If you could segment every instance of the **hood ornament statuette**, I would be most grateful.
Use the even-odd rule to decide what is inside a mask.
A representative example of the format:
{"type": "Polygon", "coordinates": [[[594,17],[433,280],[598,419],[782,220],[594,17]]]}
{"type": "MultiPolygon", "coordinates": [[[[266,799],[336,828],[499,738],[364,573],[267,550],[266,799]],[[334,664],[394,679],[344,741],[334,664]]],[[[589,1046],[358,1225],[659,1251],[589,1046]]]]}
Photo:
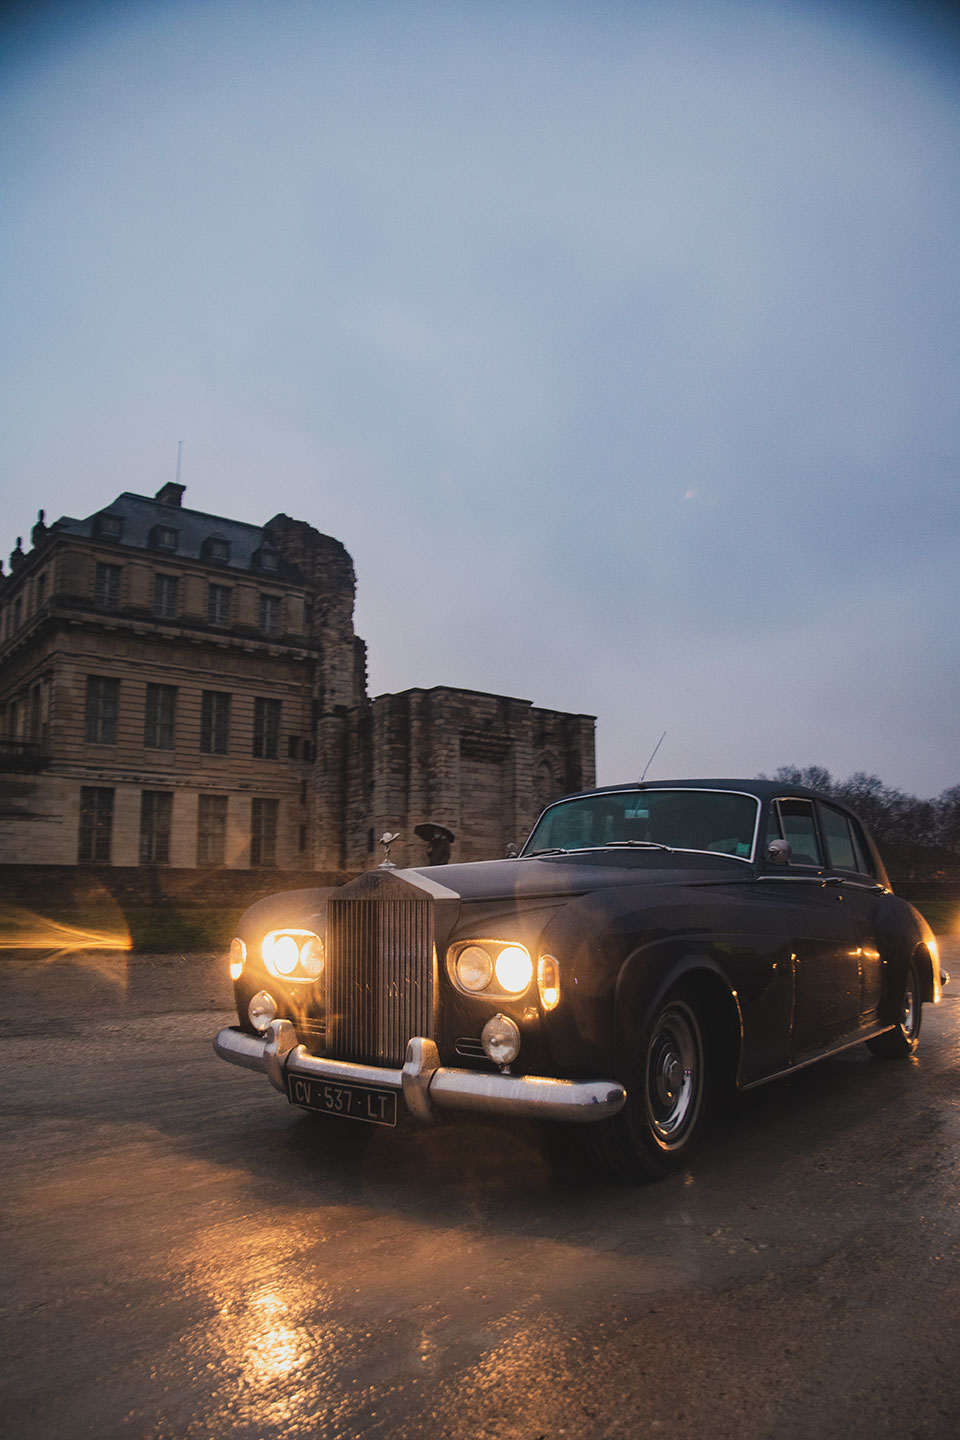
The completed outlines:
{"type": "Polygon", "coordinates": [[[390,858],[390,848],[393,843],[400,838],[400,833],[385,831],[381,837],[380,842],[384,848],[384,858],[378,868],[397,868],[395,863],[390,858]]]}

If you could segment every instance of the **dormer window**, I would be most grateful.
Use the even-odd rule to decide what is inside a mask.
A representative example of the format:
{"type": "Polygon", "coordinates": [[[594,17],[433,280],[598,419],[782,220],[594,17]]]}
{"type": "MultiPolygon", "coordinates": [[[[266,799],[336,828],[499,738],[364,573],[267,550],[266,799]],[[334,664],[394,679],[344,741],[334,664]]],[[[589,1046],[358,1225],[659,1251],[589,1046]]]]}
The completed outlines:
{"type": "Polygon", "coordinates": [[[95,517],[94,530],[96,537],[118,541],[122,538],[123,522],[123,516],[104,513],[95,517]]]}
{"type": "Polygon", "coordinates": [[[278,555],[276,551],[267,547],[262,547],[254,552],[253,559],[255,567],[264,572],[276,572],[278,565],[278,555]]]}
{"type": "Polygon", "coordinates": [[[153,548],[173,553],[178,549],[179,532],[177,529],[162,525],[154,525],[150,532],[150,543],[153,548]]]}
{"type": "Polygon", "coordinates": [[[202,543],[201,552],[203,558],[214,563],[227,564],[230,559],[230,542],[221,536],[212,535],[206,538],[202,543]]]}

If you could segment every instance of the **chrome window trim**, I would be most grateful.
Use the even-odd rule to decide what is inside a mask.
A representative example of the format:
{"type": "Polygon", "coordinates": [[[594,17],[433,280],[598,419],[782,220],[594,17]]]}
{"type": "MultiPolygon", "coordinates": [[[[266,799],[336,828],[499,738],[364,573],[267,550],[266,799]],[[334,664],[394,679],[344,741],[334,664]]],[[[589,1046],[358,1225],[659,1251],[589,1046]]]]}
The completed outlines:
{"type": "MultiPolygon", "coordinates": [[[[757,852],[757,844],[762,804],[760,797],[749,791],[713,787],[649,784],[641,788],[629,786],[586,793],[576,798],[582,800],[594,795],[642,795],[648,793],[703,794],[740,796],[752,800],[755,806],[755,819],[750,854],[745,857],[719,851],[701,850],[694,847],[664,847],[664,853],[700,854],[737,860],[753,866],[757,852]]],[[[620,849],[620,846],[598,845],[573,848],[561,853],[574,854],[620,849]]],[[[543,817],[556,808],[576,802],[570,798],[563,798],[545,807],[534,825],[534,831],[543,817]]],[[[517,858],[541,858],[536,852],[526,853],[529,837],[517,858]]],[[[656,845],[651,845],[651,851],[656,849],[656,845]]],[[[643,846],[638,844],[637,849],[642,850],[643,846]]]]}

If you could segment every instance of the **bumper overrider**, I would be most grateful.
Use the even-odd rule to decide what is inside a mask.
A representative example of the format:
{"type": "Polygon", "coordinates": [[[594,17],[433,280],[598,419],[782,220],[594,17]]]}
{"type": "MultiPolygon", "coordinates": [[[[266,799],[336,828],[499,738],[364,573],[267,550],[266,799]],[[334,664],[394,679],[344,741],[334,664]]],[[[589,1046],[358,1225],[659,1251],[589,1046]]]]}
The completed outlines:
{"type": "Polygon", "coordinates": [[[292,1022],[274,1019],[263,1035],[253,1036],[233,1026],[219,1031],[213,1047],[221,1059],[242,1067],[263,1072],[282,1094],[291,1095],[290,1082],[298,1077],[317,1081],[395,1090],[401,1096],[408,1112],[421,1121],[431,1121],[439,1110],[468,1110],[553,1121],[580,1123],[600,1121],[618,1112],[626,1101],[626,1091],[616,1082],[607,1080],[577,1081],[449,1068],[442,1066],[435,1041],[420,1036],[409,1039],[403,1068],[395,1069],[317,1057],[299,1043],[292,1022]]]}

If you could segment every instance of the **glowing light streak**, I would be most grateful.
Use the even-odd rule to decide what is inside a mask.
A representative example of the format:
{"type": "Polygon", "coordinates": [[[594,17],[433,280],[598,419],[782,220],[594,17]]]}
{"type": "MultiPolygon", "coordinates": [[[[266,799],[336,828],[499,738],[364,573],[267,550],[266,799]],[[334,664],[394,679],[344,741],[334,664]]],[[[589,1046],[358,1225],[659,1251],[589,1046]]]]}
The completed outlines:
{"type": "Polygon", "coordinates": [[[126,952],[133,948],[129,930],[106,930],[94,929],[45,918],[24,910],[4,906],[0,922],[0,951],[19,950],[53,952],[60,956],[89,950],[126,952]]]}

